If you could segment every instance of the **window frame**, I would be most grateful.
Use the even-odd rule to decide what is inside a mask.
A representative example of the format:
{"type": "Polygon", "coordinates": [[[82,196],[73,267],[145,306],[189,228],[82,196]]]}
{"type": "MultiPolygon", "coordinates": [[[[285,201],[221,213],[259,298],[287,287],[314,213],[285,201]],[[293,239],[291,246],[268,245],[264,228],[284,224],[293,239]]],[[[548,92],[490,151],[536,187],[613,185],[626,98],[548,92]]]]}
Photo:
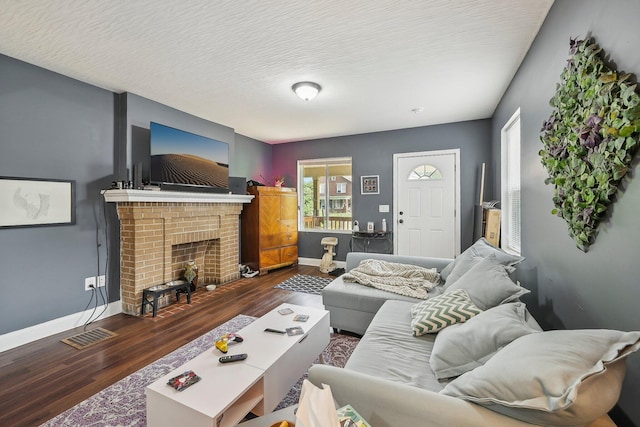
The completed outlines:
{"type": "MultiPolygon", "coordinates": [[[[351,156],[326,158],[298,160],[297,165],[298,185],[297,185],[299,209],[298,220],[298,228],[300,232],[332,233],[345,234],[352,234],[353,212],[352,210],[348,229],[332,229],[328,228],[330,223],[329,217],[331,194],[330,187],[330,183],[336,181],[335,174],[329,174],[329,170],[330,166],[348,163],[351,167],[351,172],[353,173],[353,162],[351,156]],[[323,196],[324,206],[326,207],[324,215],[324,228],[305,228],[304,195],[304,166],[324,166],[325,170],[325,182],[320,185],[325,185],[325,194],[318,192],[323,196]]],[[[351,210],[353,206],[353,184],[351,194],[341,199],[345,199],[350,198],[351,210]]],[[[341,196],[348,193],[348,186],[347,193],[340,193],[341,196]]],[[[353,175],[351,176],[353,181],[353,175]]]]}
{"type": "Polygon", "coordinates": [[[522,222],[521,214],[522,210],[521,189],[521,113],[519,107],[501,130],[501,211],[502,215],[501,226],[501,249],[513,254],[521,255],[522,247],[522,222]],[[517,135],[513,131],[516,125],[518,130],[517,135]],[[517,196],[512,196],[513,191],[517,191],[517,196]]]}

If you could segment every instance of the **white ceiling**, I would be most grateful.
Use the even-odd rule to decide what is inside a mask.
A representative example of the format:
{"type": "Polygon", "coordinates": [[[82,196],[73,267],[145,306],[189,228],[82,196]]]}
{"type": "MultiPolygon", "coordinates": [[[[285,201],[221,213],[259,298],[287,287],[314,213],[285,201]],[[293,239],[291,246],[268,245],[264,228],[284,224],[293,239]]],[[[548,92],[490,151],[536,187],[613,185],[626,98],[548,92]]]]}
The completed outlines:
{"type": "Polygon", "coordinates": [[[554,0],[110,0],[0,0],[0,53],[115,92],[130,92],[234,129],[237,133],[266,142],[275,143],[372,132],[486,118],[491,116],[545,18],[554,0]],[[290,90],[293,83],[307,80],[321,84],[322,90],[316,99],[305,103],[290,90]],[[411,112],[416,107],[425,109],[420,113],[411,112]]]}

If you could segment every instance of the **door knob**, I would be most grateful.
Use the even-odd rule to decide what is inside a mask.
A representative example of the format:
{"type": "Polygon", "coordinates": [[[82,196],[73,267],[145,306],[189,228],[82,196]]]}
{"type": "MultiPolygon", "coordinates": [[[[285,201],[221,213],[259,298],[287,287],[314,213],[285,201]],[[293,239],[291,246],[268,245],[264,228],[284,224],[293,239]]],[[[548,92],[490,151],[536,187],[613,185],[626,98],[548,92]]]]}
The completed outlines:
{"type": "Polygon", "coordinates": [[[401,224],[404,222],[403,219],[400,219],[399,222],[401,224]]]}

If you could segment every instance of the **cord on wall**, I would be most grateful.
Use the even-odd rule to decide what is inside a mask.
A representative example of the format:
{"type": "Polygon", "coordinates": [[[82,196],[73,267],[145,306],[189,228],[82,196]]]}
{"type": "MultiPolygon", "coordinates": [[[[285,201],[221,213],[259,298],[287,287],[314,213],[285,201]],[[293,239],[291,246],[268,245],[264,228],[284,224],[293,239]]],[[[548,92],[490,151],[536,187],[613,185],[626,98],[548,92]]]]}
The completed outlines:
{"type": "MultiPolygon", "coordinates": [[[[98,196],[97,205],[100,209],[102,211],[98,213],[94,207],[94,215],[96,227],[95,237],[96,243],[97,276],[98,280],[102,277],[106,280],[106,271],[108,267],[108,228],[106,210],[106,203],[100,191],[98,196]],[[100,216],[99,213],[101,213],[104,221],[104,227],[105,241],[107,248],[107,253],[105,261],[105,277],[100,274],[101,267],[100,252],[100,248],[102,245],[100,238],[99,220],[100,216]]],[[[102,286],[98,283],[88,285],[92,292],[87,308],[90,306],[95,294],[95,301],[93,311],[84,325],[84,330],[92,323],[100,318],[106,311],[108,306],[109,294],[108,288],[105,282],[102,286]],[[98,307],[98,293],[104,305],[103,311],[96,315],[98,307]]]]}

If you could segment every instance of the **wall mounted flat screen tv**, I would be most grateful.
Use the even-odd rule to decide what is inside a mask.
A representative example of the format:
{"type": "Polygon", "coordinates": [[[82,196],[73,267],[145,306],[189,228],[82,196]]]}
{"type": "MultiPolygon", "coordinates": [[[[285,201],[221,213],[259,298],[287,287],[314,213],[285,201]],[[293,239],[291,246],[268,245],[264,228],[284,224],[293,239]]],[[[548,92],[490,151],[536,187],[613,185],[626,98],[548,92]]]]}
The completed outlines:
{"type": "Polygon", "coordinates": [[[160,124],[150,122],[150,149],[151,153],[150,176],[150,181],[155,184],[179,184],[188,186],[216,187],[214,188],[228,189],[229,174],[229,147],[227,143],[160,124]]]}

